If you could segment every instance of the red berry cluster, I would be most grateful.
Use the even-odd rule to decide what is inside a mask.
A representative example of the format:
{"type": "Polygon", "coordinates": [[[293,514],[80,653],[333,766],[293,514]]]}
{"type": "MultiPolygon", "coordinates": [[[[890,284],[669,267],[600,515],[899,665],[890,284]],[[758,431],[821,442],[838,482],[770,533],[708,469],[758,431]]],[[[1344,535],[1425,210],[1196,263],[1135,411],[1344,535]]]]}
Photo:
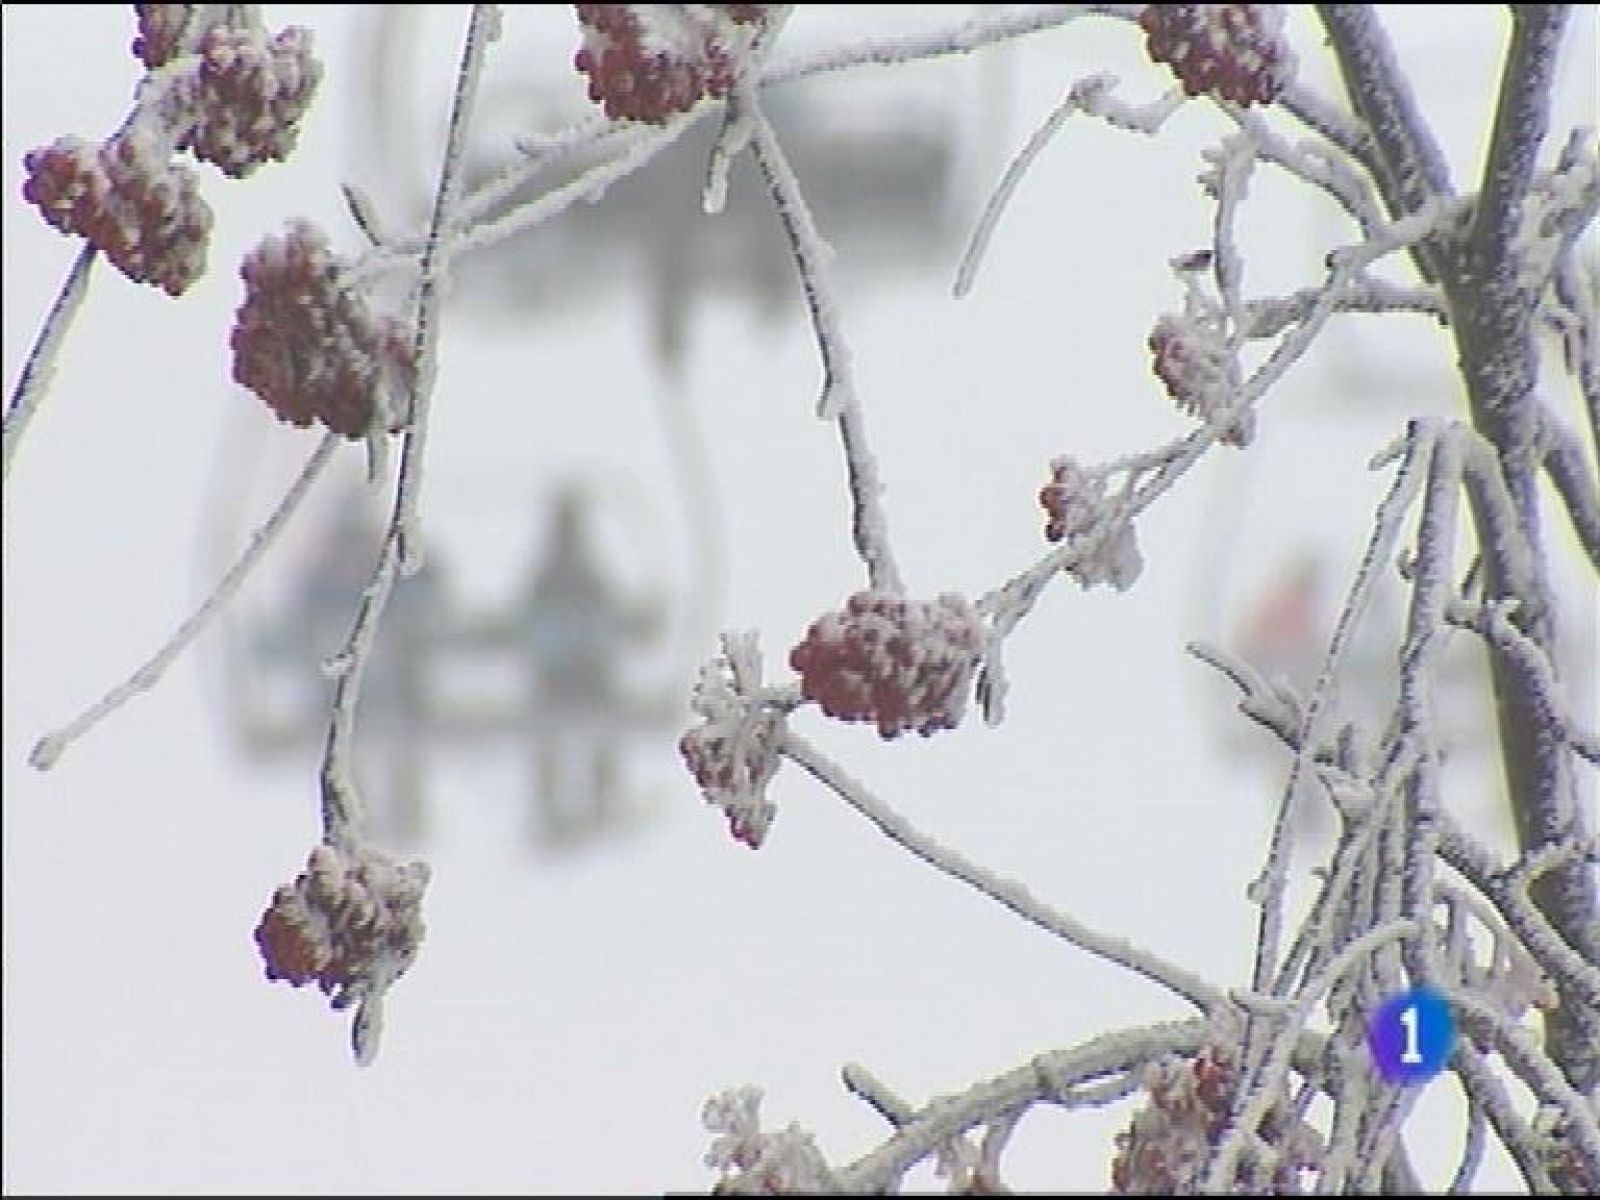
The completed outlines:
{"type": "Polygon", "coordinates": [[[200,194],[193,170],[171,161],[148,133],[134,126],[97,148],[77,137],[66,136],[26,154],[23,196],[38,208],[46,221],[66,235],[86,237],[131,280],[151,283],[177,297],[204,272],[213,213],[200,194]]]}
{"type": "Polygon", "coordinates": [[[277,888],[254,933],[269,981],[282,979],[297,987],[314,982],[339,1010],[360,999],[376,982],[390,983],[411,963],[425,934],[420,902],[430,874],[425,864],[400,865],[370,851],[350,852],[320,843],[309,854],[306,870],[291,883],[277,888]]]}
{"type": "MultiPolygon", "coordinates": [[[[1211,1046],[1190,1059],[1171,1058],[1149,1065],[1144,1080],[1150,1103],[1136,1114],[1128,1129],[1115,1136],[1117,1152],[1112,1165],[1112,1189],[1115,1194],[1160,1195],[1194,1194],[1199,1188],[1209,1153],[1226,1129],[1236,1085],[1233,1058],[1227,1051],[1211,1046]]],[[[1289,1128],[1275,1110],[1263,1123],[1261,1133],[1280,1153],[1271,1171],[1244,1161],[1230,1190],[1250,1194],[1300,1194],[1300,1172],[1315,1167],[1322,1156],[1320,1137],[1302,1121],[1289,1128]]]]}
{"type": "Polygon", "coordinates": [[[706,96],[725,97],[736,79],[738,56],[748,47],[758,26],[766,20],[766,5],[699,5],[700,15],[678,5],[576,4],[583,39],[573,63],[588,79],[589,100],[602,105],[608,117],[660,124],[676,113],[687,111],[706,96]]]}
{"type": "Polygon", "coordinates": [[[300,122],[321,79],[321,65],[312,53],[312,36],[304,27],[288,27],[269,39],[264,30],[217,26],[207,32],[201,43],[197,70],[182,80],[178,89],[193,124],[178,144],[179,149],[190,149],[198,160],[212,163],[230,177],[244,177],[268,160],[284,161],[297,142],[300,122]]]}
{"type": "Polygon", "coordinates": [[[245,259],[240,270],[247,291],[231,334],[234,381],[255,392],[283,421],[303,428],[315,421],[350,439],[365,437],[381,414],[388,426],[397,427],[384,400],[403,390],[411,369],[411,343],[398,320],[373,315],[361,295],[345,283],[343,264],[330,250],[322,232],[307,221],[295,221],[282,238],[268,237],[245,259]]]}
{"type": "MultiPolygon", "coordinates": [[[[1162,314],[1146,341],[1153,357],[1153,368],[1180,409],[1209,422],[1234,402],[1241,387],[1237,366],[1216,323],[1191,315],[1162,314]]],[[[1220,438],[1223,443],[1241,447],[1249,444],[1254,434],[1254,412],[1248,411],[1237,418],[1220,438]]]]}
{"type": "Polygon", "coordinates": [[[310,33],[290,27],[269,40],[250,6],[135,5],[140,30],[131,48],[151,72],[140,106],[121,131],[96,148],[78,138],[64,137],[25,156],[24,197],[39,208],[46,221],[69,236],[84,236],[131,280],[154,283],[176,297],[203,273],[212,218],[189,168],[172,162],[173,153],[187,149],[235,178],[246,175],[268,160],[285,158],[298,140],[298,125],[321,78],[321,64],[312,56],[310,33]]]}
{"type": "Polygon", "coordinates": [[[982,654],[985,637],[981,620],[963,596],[946,593],[932,603],[913,601],[895,593],[869,589],[850,596],[843,611],[825,614],[811,625],[804,639],[791,650],[790,665],[801,675],[802,693],[831,716],[845,721],[874,721],[885,740],[912,728],[926,737],[938,729],[956,727],[964,714],[969,682],[982,654]]]}
{"type": "Polygon", "coordinates": [[[1284,17],[1281,5],[1259,4],[1149,4],[1140,12],[1140,25],[1147,35],[1146,51],[1152,61],[1168,63],[1188,95],[1206,94],[1243,105],[1272,103],[1287,84],[1295,68],[1295,55],[1282,36],[1284,17]]]}

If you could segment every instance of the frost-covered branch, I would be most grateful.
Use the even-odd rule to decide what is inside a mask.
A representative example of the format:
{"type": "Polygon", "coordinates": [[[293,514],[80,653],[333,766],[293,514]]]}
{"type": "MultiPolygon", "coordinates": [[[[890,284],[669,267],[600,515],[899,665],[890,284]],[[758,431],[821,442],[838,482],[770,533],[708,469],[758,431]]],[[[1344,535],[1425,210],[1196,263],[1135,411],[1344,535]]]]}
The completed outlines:
{"type": "Polygon", "coordinates": [[[1577,437],[1550,412],[1541,412],[1541,440],[1543,444],[1543,464],[1563,503],[1578,539],[1596,572],[1600,574],[1600,489],[1577,437]]]}
{"type": "Polygon", "coordinates": [[[29,762],[39,770],[49,769],[73,742],[138,694],[155,687],[169,666],[224,608],[276,540],[332,456],[340,439],[333,432],[325,435],[266,522],[253,533],[245,549],[198,608],[156,653],[119,685],[74,720],[40,739],[30,753],[29,762]]]}
{"type": "Polygon", "coordinates": [[[467,123],[475,102],[488,43],[499,38],[500,15],[497,5],[481,4],[473,7],[455,88],[444,151],[427,238],[421,254],[412,357],[414,371],[396,499],[394,535],[401,574],[412,575],[423,565],[416,513],[429,426],[433,386],[437,368],[442,271],[441,244],[461,192],[461,166],[467,123]]]}
{"type": "Polygon", "coordinates": [[[867,567],[872,588],[896,593],[905,589],[889,543],[876,462],[868,446],[853,374],[850,349],[843,337],[830,265],[833,250],[820,237],[799,185],[768,119],[759,107],[754,91],[745,85],[735,97],[750,122],[750,146],[787,235],[801,281],[824,366],[824,381],[817,408],[819,418],[836,421],[844,451],[852,504],[852,534],[857,552],[867,567]]]}
{"type": "Polygon", "coordinates": [[[892,65],[971,52],[983,47],[1067,24],[1091,11],[1088,5],[1052,5],[984,8],[957,26],[927,33],[891,38],[857,39],[846,45],[774,60],[761,71],[760,82],[763,87],[862,65],[892,65]]]}
{"type": "Polygon", "coordinates": [[[1191,1056],[1203,1046],[1209,1026],[1201,1019],[1106,1033],[1078,1046],[1042,1054],[1016,1068],[955,1095],[935,1099],[903,1120],[892,1137],[884,1144],[836,1173],[840,1191],[850,1194],[875,1193],[894,1189],[906,1171],[970,1129],[1003,1119],[1038,1102],[1069,1100],[1084,1083],[1112,1076],[1124,1076],[1165,1055],[1191,1056]]]}
{"type": "Polygon", "coordinates": [[[1255,990],[1266,991],[1277,959],[1281,933],[1283,900],[1288,878],[1288,833],[1298,783],[1321,736],[1321,718],[1352,636],[1369,603],[1378,568],[1390,559],[1404,520],[1419,489],[1434,448],[1435,436],[1430,426],[1413,421],[1406,436],[1404,457],[1390,488],[1377,511],[1369,541],[1337,621],[1335,629],[1295,737],[1296,756],[1280,798],[1264,866],[1252,886],[1252,894],[1261,908],[1253,980],[1255,990]]]}
{"type": "Polygon", "coordinates": [[[1570,6],[1554,4],[1525,4],[1509,6],[1512,33],[1504,64],[1490,142],[1470,237],[1482,247],[1499,247],[1508,253],[1521,232],[1522,209],[1549,124],[1549,110],[1561,39],[1570,6]]]}
{"type": "Polygon", "coordinates": [[[967,884],[1042,929],[1095,956],[1124,967],[1170,990],[1205,1012],[1213,1011],[1222,1001],[1221,992],[1192,973],[1118,937],[1100,933],[1038,900],[1026,886],[995,875],[923,834],[814,747],[792,731],[785,731],[780,751],[861,813],[888,837],[937,870],[967,884]]]}
{"type": "MultiPolygon", "coordinates": [[[[1419,210],[1430,201],[1453,195],[1447,164],[1415,100],[1407,76],[1397,62],[1387,36],[1371,6],[1323,4],[1317,7],[1339,65],[1347,97],[1371,138],[1376,151],[1367,165],[1376,168],[1376,180],[1392,219],[1419,210]]],[[[1412,253],[1425,279],[1431,282],[1437,277],[1434,248],[1424,241],[1412,253]]]]}
{"type": "Polygon", "coordinates": [[[966,295],[970,290],[994,230],[1024,174],[1069,116],[1079,112],[1099,116],[1112,125],[1154,135],[1185,100],[1181,89],[1173,88],[1149,105],[1135,107],[1116,99],[1112,92],[1117,85],[1116,76],[1098,72],[1076,82],[1009,163],[981,213],[959,265],[953,291],[958,298],[966,295]]]}
{"type": "Polygon", "coordinates": [[[55,370],[56,361],[68,330],[87,293],[87,286],[97,249],[94,243],[86,240],[74,260],[43,324],[38,332],[15,388],[5,415],[0,453],[0,479],[8,478],[12,462],[26,429],[42,401],[55,370]]]}

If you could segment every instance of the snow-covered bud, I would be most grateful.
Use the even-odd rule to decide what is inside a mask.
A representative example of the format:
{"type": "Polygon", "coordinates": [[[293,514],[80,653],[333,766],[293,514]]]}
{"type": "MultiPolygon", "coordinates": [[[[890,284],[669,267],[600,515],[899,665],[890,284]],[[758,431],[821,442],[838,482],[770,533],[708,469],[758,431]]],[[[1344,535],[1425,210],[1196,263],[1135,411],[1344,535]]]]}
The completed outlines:
{"type": "Polygon", "coordinates": [[[874,722],[885,740],[912,728],[924,735],[958,725],[964,714],[971,677],[981,657],[986,637],[982,620],[964,597],[947,592],[931,603],[912,600],[892,591],[864,590],[849,597],[843,610],[820,616],[790,653],[790,665],[800,674],[803,694],[837,720],[874,722]]]}
{"type": "Polygon", "coordinates": [[[582,42],[573,63],[588,79],[588,98],[602,105],[608,117],[660,124],[676,113],[686,112],[707,96],[724,97],[732,89],[743,59],[767,19],[767,5],[706,5],[576,4],[582,42]]]}
{"type": "Polygon", "coordinates": [[[761,659],[754,632],[739,635],[723,634],[723,654],[703,666],[691,699],[692,710],[704,720],[681,736],[678,750],[709,803],[722,809],[733,837],[753,848],[761,846],[777,810],[766,797],[766,787],[777,768],[783,716],[761,699],[761,659]]]}
{"type": "Polygon", "coordinates": [[[320,842],[310,853],[305,871],[289,884],[278,887],[254,934],[269,980],[284,980],[297,987],[314,982],[337,1009],[343,1009],[393,982],[410,966],[425,933],[420,903],[431,873],[425,863],[398,864],[370,850],[348,851],[320,842]]]}
{"type": "Polygon", "coordinates": [[[65,234],[84,236],[132,281],[150,283],[177,297],[204,272],[213,213],[200,194],[195,174],[183,164],[174,163],[151,132],[135,125],[97,148],[77,137],[62,137],[25,155],[24,198],[38,207],[46,221],[65,234]]]}
{"type": "MultiPolygon", "coordinates": [[[[1068,455],[1053,459],[1051,480],[1037,494],[1046,516],[1045,536],[1051,543],[1091,532],[1094,527],[1112,518],[1107,509],[1105,473],[1088,470],[1068,455]]],[[[1065,568],[1085,589],[1100,583],[1109,583],[1118,590],[1127,590],[1142,572],[1143,560],[1132,524],[1127,521],[1095,542],[1086,542],[1078,556],[1065,568]]]]}
{"type": "Polygon", "coordinates": [[[711,1097],[702,1108],[702,1123],[715,1136],[704,1160],[706,1165],[722,1172],[713,1194],[745,1195],[822,1194],[837,1191],[836,1181],[813,1136],[794,1123],[782,1130],[763,1132],[758,1119],[762,1090],[750,1086],[728,1090],[711,1097]]]}
{"type": "Polygon", "coordinates": [[[300,123],[322,77],[322,66],[312,53],[312,33],[301,27],[286,28],[270,39],[263,29],[217,26],[207,32],[200,44],[198,67],[177,86],[189,121],[189,132],[178,145],[233,177],[244,177],[269,160],[284,161],[297,143],[300,123]]]}
{"type": "MultiPolygon", "coordinates": [[[[1228,345],[1219,319],[1192,307],[1183,314],[1162,314],[1148,338],[1154,370],[1179,408],[1211,424],[1237,399],[1241,385],[1237,362],[1228,345]]],[[[1253,410],[1239,415],[1219,438],[1223,443],[1243,447],[1254,437],[1255,419],[1253,410]]]]}
{"type": "Polygon", "coordinates": [[[1206,94],[1243,105],[1272,103],[1293,76],[1296,63],[1294,53],[1283,37],[1284,9],[1276,4],[1149,4],[1141,11],[1140,24],[1147,35],[1146,51],[1152,61],[1168,63],[1188,95],[1206,94]]]}
{"type": "Polygon", "coordinates": [[[315,421],[350,439],[363,438],[379,421],[384,428],[396,428],[412,365],[411,343],[403,325],[393,318],[372,314],[364,298],[344,281],[345,266],[330,250],[322,232],[307,221],[295,221],[282,238],[267,237],[243,262],[240,273],[247,291],[231,335],[234,380],[257,394],[283,421],[303,428],[315,421]]]}

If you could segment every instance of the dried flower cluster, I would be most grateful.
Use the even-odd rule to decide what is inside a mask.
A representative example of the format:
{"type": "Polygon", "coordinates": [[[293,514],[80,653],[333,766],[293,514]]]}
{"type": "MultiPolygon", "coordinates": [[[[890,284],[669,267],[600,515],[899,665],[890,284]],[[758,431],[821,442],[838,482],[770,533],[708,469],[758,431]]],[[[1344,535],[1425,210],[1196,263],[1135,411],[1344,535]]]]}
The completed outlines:
{"type": "Polygon", "coordinates": [[[305,871],[292,883],[278,887],[254,934],[269,980],[285,980],[297,988],[313,981],[331,1000],[332,1007],[341,1010],[383,988],[403,974],[414,958],[425,932],[420,903],[429,878],[429,868],[423,863],[398,864],[372,851],[351,852],[320,842],[310,853],[305,871]]]}
{"type": "Polygon", "coordinates": [[[778,753],[782,735],[782,714],[761,701],[761,660],[754,632],[740,635],[723,634],[723,654],[703,666],[692,695],[691,707],[704,721],[681,736],[678,750],[709,802],[723,810],[734,838],[753,848],[761,846],[777,810],[766,797],[765,788],[778,767],[778,753]]]}
{"type": "MultiPolygon", "coordinates": [[[[1171,1056],[1146,1066],[1144,1084],[1151,1101],[1135,1115],[1128,1129],[1116,1135],[1117,1152],[1112,1165],[1112,1188],[1116,1194],[1173,1195],[1197,1193],[1210,1150],[1221,1138],[1228,1118],[1235,1084],[1233,1058],[1229,1051],[1212,1046],[1189,1060],[1171,1056]]],[[[1263,1123],[1262,1134],[1278,1155],[1270,1168],[1247,1156],[1228,1191],[1249,1194],[1300,1194],[1300,1172],[1316,1167],[1323,1153],[1319,1134],[1303,1121],[1289,1126],[1276,1112],[1263,1123]]]]}
{"type": "Polygon", "coordinates": [[[722,1175],[714,1189],[714,1194],[819,1194],[838,1190],[832,1174],[813,1137],[794,1123],[776,1132],[762,1132],[759,1120],[760,1088],[745,1087],[727,1090],[707,1100],[701,1118],[706,1129],[716,1135],[705,1158],[706,1165],[719,1170],[722,1175]]]}
{"type": "Polygon", "coordinates": [[[1206,94],[1243,105],[1272,103],[1294,75],[1295,55],[1283,37],[1283,6],[1264,4],[1150,4],[1143,9],[1139,21],[1147,36],[1146,52],[1153,62],[1168,63],[1188,95],[1206,94]]]}
{"type": "Polygon", "coordinates": [[[768,15],[766,5],[682,5],[576,4],[583,39],[573,63],[588,79],[589,99],[602,105],[608,117],[660,124],[676,113],[686,112],[707,96],[722,98],[732,89],[742,59],[768,15]]]}
{"type": "Polygon", "coordinates": [[[136,282],[150,283],[177,297],[204,272],[213,215],[199,191],[194,171],[173,161],[150,132],[135,126],[97,147],[77,137],[66,136],[26,154],[23,196],[38,208],[46,221],[66,235],[87,237],[124,275],[136,282]]]}
{"type": "Polygon", "coordinates": [[[412,347],[403,325],[391,317],[374,315],[359,292],[346,284],[344,265],[330,250],[322,231],[307,221],[294,221],[282,238],[268,237],[242,262],[240,273],[247,291],[231,334],[234,380],[257,394],[283,421],[303,428],[315,421],[350,439],[365,437],[379,421],[383,427],[396,427],[411,368],[412,347]]]}
{"type": "MultiPolygon", "coordinates": [[[[1162,314],[1149,336],[1148,345],[1153,357],[1153,369],[1178,407],[1206,422],[1214,421],[1234,404],[1241,385],[1237,362],[1227,343],[1220,318],[1193,306],[1183,314],[1162,314]]],[[[1220,438],[1223,443],[1241,447],[1249,444],[1255,433],[1255,412],[1247,411],[1235,418],[1220,438]]]]}
{"type": "Polygon", "coordinates": [[[923,736],[958,725],[964,714],[970,680],[982,654],[985,639],[982,621],[964,597],[948,592],[929,604],[883,590],[864,590],[849,597],[843,610],[819,617],[791,652],[790,664],[801,676],[803,696],[820,704],[828,715],[845,721],[874,721],[885,740],[913,728],[923,736]]]}
{"type": "MultiPolygon", "coordinates": [[[[1105,473],[1087,470],[1070,456],[1060,456],[1051,461],[1051,479],[1037,495],[1046,515],[1045,536],[1051,542],[1090,533],[1107,518],[1105,473]]],[[[1132,525],[1126,522],[1089,545],[1066,569],[1085,588],[1108,582],[1119,590],[1127,590],[1142,571],[1143,561],[1132,525]]]]}

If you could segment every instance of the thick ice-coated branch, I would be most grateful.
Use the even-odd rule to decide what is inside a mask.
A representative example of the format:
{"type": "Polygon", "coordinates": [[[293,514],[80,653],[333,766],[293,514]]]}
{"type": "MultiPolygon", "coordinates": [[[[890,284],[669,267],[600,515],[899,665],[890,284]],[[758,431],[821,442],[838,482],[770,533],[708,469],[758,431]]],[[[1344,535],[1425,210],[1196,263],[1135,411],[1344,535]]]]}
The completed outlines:
{"type": "Polygon", "coordinates": [[[1504,602],[1483,605],[1454,600],[1447,609],[1445,618],[1450,624],[1473,631],[1498,652],[1514,659],[1520,672],[1536,682],[1531,691],[1538,705],[1537,716],[1557,731],[1572,749],[1591,763],[1600,766],[1600,735],[1581,726],[1571,712],[1562,694],[1560,682],[1548,657],[1540,646],[1515,626],[1508,614],[1508,605],[1504,602]]]}
{"type": "Polygon", "coordinates": [[[1491,139],[1470,236],[1482,248],[1494,247],[1508,255],[1520,231],[1523,209],[1539,153],[1548,129],[1551,97],[1560,44],[1570,5],[1523,4],[1508,6],[1513,30],[1502,73],[1491,139]]]}
{"type": "Polygon", "coordinates": [[[1208,1014],[1224,1001],[1220,991],[1196,975],[1118,937],[1100,933],[1043,903],[1021,884],[997,876],[922,833],[813,746],[791,730],[784,731],[781,751],[877,826],[889,838],[937,870],[967,884],[1038,927],[1091,954],[1137,973],[1169,990],[1208,1014]]]}
{"type": "Polygon", "coordinates": [[[1538,1194],[1554,1194],[1558,1192],[1544,1163],[1537,1134],[1520,1114],[1510,1096],[1501,1077],[1489,1066],[1483,1053],[1467,1040],[1459,1038],[1451,1060],[1452,1069],[1460,1079],[1463,1089],[1483,1111],[1497,1138],[1512,1157],[1531,1192],[1538,1194]]]}
{"type": "Polygon", "coordinates": [[[894,1135],[881,1146],[836,1173],[841,1192],[863,1194],[893,1190],[906,1171],[966,1131],[1024,1109],[1036,1102],[1055,1102],[1057,1097],[1070,1097],[1074,1089],[1087,1082],[1113,1075],[1124,1075],[1168,1054],[1192,1056],[1204,1043],[1209,1027],[1204,1020],[1191,1020],[1108,1033],[1077,1046],[1040,1055],[1014,1069],[955,1095],[935,1099],[902,1122],[894,1135]]]}
{"type": "Polygon", "coordinates": [[[1590,453],[1600,463],[1600,259],[1585,263],[1569,253],[1557,263],[1552,279],[1553,294],[1563,311],[1561,315],[1563,343],[1568,371],[1576,376],[1583,401],[1589,436],[1590,453]]]}
{"type": "MultiPolygon", "coordinates": [[[[1561,705],[1537,656],[1503,652],[1490,657],[1509,793],[1522,852],[1587,832],[1594,820],[1579,805],[1570,743],[1559,726],[1536,719],[1536,714],[1560,711],[1561,705]]],[[[1547,663],[1554,640],[1548,584],[1524,534],[1517,507],[1500,468],[1502,461],[1474,436],[1469,443],[1464,476],[1493,597],[1516,599],[1510,621],[1540,648],[1547,663]]],[[[1532,898],[1565,940],[1590,961],[1600,961],[1600,891],[1591,872],[1580,863],[1569,863],[1537,881],[1532,898]]],[[[1600,1087],[1600,1049],[1584,1033],[1565,1003],[1548,1021],[1554,1056],[1577,1087],[1600,1087]]]]}
{"type": "Polygon", "coordinates": [[[876,462],[869,448],[854,382],[850,349],[843,337],[830,265],[832,250],[820,237],[798,181],[751,87],[742,84],[733,97],[750,121],[750,146],[789,240],[823,361],[824,381],[817,408],[819,418],[836,421],[845,455],[852,505],[852,535],[858,554],[867,567],[872,588],[899,593],[905,589],[889,543],[876,462]]]}
{"type": "Polygon", "coordinates": [[[224,607],[268,551],[330,459],[341,438],[332,432],[325,435],[267,521],[253,533],[247,546],[196,611],[182,623],[169,640],[133,674],[74,720],[39,740],[30,753],[29,762],[39,770],[49,769],[72,743],[129,700],[156,685],[170,665],[224,607]]]}
{"type": "MultiPolygon", "coordinates": [[[[1336,306],[1337,312],[1367,314],[1392,313],[1414,313],[1427,316],[1444,326],[1449,320],[1442,296],[1432,289],[1400,287],[1379,278],[1363,277],[1353,281],[1336,306]]],[[[1275,336],[1290,325],[1303,322],[1322,295],[1324,288],[1302,288],[1288,295],[1250,300],[1244,307],[1240,328],[1241,336],[1251,339],[1275,336]]]]}
{"type": "Polygon", "coordinates": [[[1590,1162],[1600,1166],[1600,1122],[1586,1097],[1568,1081],[1561,1068],[1541,1047],[1533,1031],[1512,1021],[1502,1012],[1473,993],[1447,979],[1430,980],[1446,997],[1469,1037],[1487,1035],[1508,1065],[1528,1088],[1545,1103],[1560,1109],[1579,1150],[1590,1162]]]}
{"type": "Polygon", "coordinates": [[[1543,465],[1563,503],[1578,539],[1596,572],[1600,574],[1600,488],[1577,437],[1549,411],[1540,413],[1540,437],[1543,448],[1543,465]]]}
{"type": "Polygon", "coordinates": [[[1223,110],[1251,138],[1261,159],[1275,164],[1327,194],[1353,218],[1364,234],[1370,234],[1383,223],[1384,217],[1372,194],[1370,185],[1360,175],[1358,169],[1339,157],[1337,152],[1312,144],[1291,145],[1254,109],[1226,103],[1223,110]]]}
{"type": "MultiPolygon", "coordinates": [[[[1396,61],[1392,47],[1371,6],[1323,4],[1317,8],[1339,65],[1348,100],[1369,131],[1375,150],[1376,181],[1393,219],[1415,211],[1432,199],[1453,195],[1447,164],[1415,100],[1407,76],[1396,61]]],[[[1424,242],[1412,252],[1425,279],[1431,282],[1437,277],[1434,248],[1424,242]]]]}
{"type": "Polygon", "coordinates": [[[87,286],[97,251],[93,242],[85,240],[68,272],[31,349],[15,388],[5,415],[0,443],[0,481],[8,477],[14,456],[26,429],[47,392],[65,336],[87,292],[87,286]]]}
{"type": "MultiPolygon", "coordinates": [[[[1574,947],[1568,945],[1527,895],[1527,879],[1499,866],[1486,849],[1469,837],[1448,813],[1441,814],[1440,859],[1469,882],[1483,896],[1546,973],[1577,998],[1580,1012],[1587,1012],[1587,1022],[1600,1040],[1600,966],[1582,957],[1574,947]]],[[[1566,846],[1574,858],[1584,859],[1586,851],[1582,844],[1574,841],[1566,846]]],[[[1587,847],[1587,857],[1600,860],[1600,847],[1587,847]]]]}

